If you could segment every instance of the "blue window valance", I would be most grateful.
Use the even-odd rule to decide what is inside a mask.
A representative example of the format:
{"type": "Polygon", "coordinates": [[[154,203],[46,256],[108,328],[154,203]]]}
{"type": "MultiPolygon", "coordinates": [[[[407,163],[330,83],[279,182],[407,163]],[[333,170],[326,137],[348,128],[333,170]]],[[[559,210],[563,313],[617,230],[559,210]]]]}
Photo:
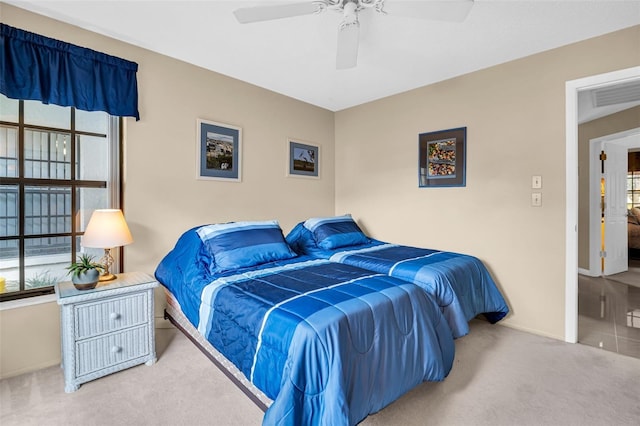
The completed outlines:
{"type": "Polygon", "coordinates": [[[0,23],[0,46],[1,50],[0,65],[0,92],[9,98],[40,101],[46,104],[54,104],[62,106],[71,106],[88,111],[103,111],[115,116],[131,116],[139,120],[137,83],[136,76],[138,67],[137,63],[19,29],[0,23]]]}

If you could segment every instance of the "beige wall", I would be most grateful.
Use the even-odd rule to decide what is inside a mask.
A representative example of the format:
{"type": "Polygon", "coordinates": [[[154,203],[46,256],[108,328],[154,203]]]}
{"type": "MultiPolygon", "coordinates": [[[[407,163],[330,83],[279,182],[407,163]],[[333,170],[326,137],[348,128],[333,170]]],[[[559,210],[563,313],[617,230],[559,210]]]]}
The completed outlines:
{"type": "MultiPolygon", "coordinates": [[[[182,232],[198,224],[240,220],[278,219],[285,233],[305,217],[334,214],[334,114],[329,111],[139,48],[0,3],[2,21],[6,24],[131,60],[139,64],[138,78],[141,120],[126,118],[124,197],[124,211],[135,242],[125,249],[125,269],[153,273],[161,258],[171,249],[182,232]],[[243,128],[242,183],[195,180],[196,118],[232,124],[243,128]],[[320,179],[289,178],[285,176],[288,155],[287,137],[320,144],[320,179]]],[[[2,330],[0,345],[0,378],[60,362],[58,306],[54,302],[29,307],[0,311],[2,330]],[[30,321],[23,321],[27,312],[30,321]]],[[[156,295],[156,317],[162,316],[162,296],[159,290],[156,295]]]]}
{"type": "MultiPolygon", "coordinates": [[[[309,216],[351,212],[371,234],[382,239],[473,254],[484,260],[503,290],[513,311],[506,324],[562,339],[564,319],[564,123],[565,81],[640,64],[640,26],[516,61],[333,114],[328,111],[141,49],[0,3],[3,23],[119,56],[139,63],[140,120],[126,119],[125,176],[125,213],[136,242],[125,250],[126,268],[150,273],[184,230],[197,224],[231,220],[278,218],[286,232],[297,222],[309,216]],[[467,187],[423,190],[417,187],[417,133],[461,126],[468,126],[467,187]],[[234,124],[243,128],[243,183],[199,181],[195,179],[195,157],[196,117],[234,124]],[[285,178],[287,136],[321,144],[322,180],[285,178]],[[530,207],[530,181],[533,174],[543,175],[543,207],[530,207]]],[[[25,308],[1,311],[0,378],[59,362],[58,310],[54,302],[25,308]]]]}
{"type": "Polygon", "coordinates": [[[353,214],[373,236],[383,240],[473,254],[485,262],[506,296],[513,313],[504,322],[509,326],[560,339],[564,337],[565,291],[565,81],[640,65],[640,27],[636,27],[514,61],[336,113],[336,212],[353,214]],[[467,185],[461,188],[418,188],[418,133],[467,126],[467,185]],[[542,207],[531,207],[531,175],[543,175],[542,207]]]}
{"type": "Polygon", "coordinates": [[[578,266],[586,270],[590,270],[589,257],[589,240],[590,236],[589,227],[589,175],[590,171],[589,152],[589,142],[590,140],[640,127],[640,107],[636,107],[582,124],[578,128],[578,144],[579,150],[578,154],[579,168],[579,204],[578,237],[579,249],[578,266]]]}
{"type": "Polygon", "coordinates": [[[58,305],[54,302],[50,302],[13,309],[9,309],[0,311],[0,379],[24,373],[60,363],[60,317],[58,305]]]}

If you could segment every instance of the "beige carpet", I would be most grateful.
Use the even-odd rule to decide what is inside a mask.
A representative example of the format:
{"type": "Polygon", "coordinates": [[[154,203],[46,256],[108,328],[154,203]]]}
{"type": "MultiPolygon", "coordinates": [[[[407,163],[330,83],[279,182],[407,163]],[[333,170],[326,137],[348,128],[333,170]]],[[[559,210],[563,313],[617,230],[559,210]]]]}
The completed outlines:
{"type": "MultiPolygon", "coordinates": [[[[438,383],[424,383],[380,412],[367,418],[362,425],[498,425],[556,425],[560,426],[637,425],[640,418],[640,360],[578,344],[574,345],[478,321],[472,321],[471,334],[455,341],[457,352],[453,370],[445,381],[438,383]]],[[[172,329],[159,329],[157,333],[158,362],[150,367],[143,365],[82,385],[77,392],[65,395],[61,370],[57,366],[0,381],[0,422],[2,426],[31,425],[260,425],[263,414],[180,333],[172,329]]]]}

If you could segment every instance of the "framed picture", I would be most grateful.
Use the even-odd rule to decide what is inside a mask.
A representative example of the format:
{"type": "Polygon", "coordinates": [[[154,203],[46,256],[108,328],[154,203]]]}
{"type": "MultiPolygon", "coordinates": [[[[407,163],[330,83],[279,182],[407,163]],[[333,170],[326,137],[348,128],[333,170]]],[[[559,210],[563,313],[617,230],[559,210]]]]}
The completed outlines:
{"type": "Polygon", "coordinates": [[[466,127],[458,128],[419,134],[419,187],[466,187],[466,127]]]}
{"type": "Polygon", "coordinates": [[[288,159],[287,174],[288,176],[299,177],[320,178],[320,174],[319,170],[320,166],[320,146],[316,144],[312,144],[290,139],[288,141],[288,159]]]}
{"type": "Polygon", "coordinates": [[[197,161],[196,165],[197,175],[197,179],[212,180],[219,180],[241,182],[241,146],[242,132],[241,128],[226,124],[197,119],[197,139],[196,143],[197,161]]]}

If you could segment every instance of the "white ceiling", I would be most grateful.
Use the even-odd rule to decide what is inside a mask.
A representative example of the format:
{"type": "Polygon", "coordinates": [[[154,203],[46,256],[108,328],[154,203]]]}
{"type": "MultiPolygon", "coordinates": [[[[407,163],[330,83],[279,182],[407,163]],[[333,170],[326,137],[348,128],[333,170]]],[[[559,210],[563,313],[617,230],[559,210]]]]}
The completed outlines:
{"type": "Polygon", "coordinates": [[[182,60],[330,110],[336,111],[581,40],[640,24],[640,0],[476,0],[464,23],[448,23],[383,15],[369,9],[360,12],[360,43],[357,68],[344,70],[335,70],[337,31],[342,16],[332,10],[318,14],[250,24],[239,24],[231,12],[239,7],[279,3],[270,0],[254,1],[68,1],[46,0],[23,1],[3,0],[7,3],[182,60]]]}

